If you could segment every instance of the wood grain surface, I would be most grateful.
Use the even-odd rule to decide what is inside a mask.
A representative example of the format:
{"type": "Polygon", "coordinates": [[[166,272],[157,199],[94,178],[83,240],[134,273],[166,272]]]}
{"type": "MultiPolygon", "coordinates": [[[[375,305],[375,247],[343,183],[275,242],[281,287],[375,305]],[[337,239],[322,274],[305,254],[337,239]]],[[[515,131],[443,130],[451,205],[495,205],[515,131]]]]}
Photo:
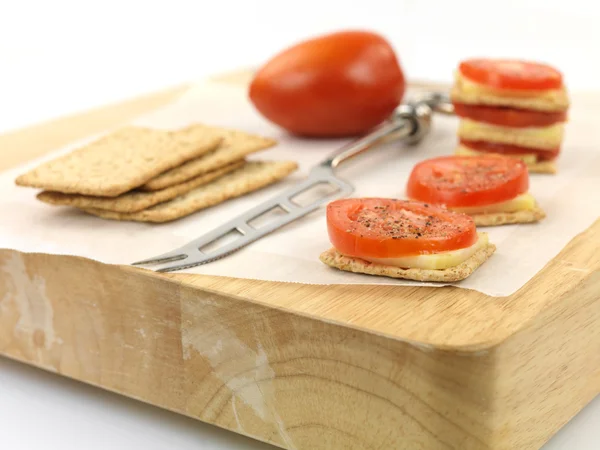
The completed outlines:
{"type": "MultiPolygon", "coordinates": [[[[384,286],[317,286],[277,283],[185,274],[161,274],[124,266],[111,266],[80,258],[0,250],[0,353],[13,358],[290,449],[370,448],[375,449],[536,449],[600,391],[600,221],[580,235],[526,285],[511,297],[495,298],[455,287],[439,288],[384,286]]],[[[8,168],[75,140],[128,121],[175,98],[186,89],[180,88],[0,136],[0,169],[8,168]]],[[[246,83],[249,73],[243,72],[218,80],[230,83],[246,83]]],[[[588,108],[595,111],[600,105],[600,94],[595,97],[588,108]]]]}

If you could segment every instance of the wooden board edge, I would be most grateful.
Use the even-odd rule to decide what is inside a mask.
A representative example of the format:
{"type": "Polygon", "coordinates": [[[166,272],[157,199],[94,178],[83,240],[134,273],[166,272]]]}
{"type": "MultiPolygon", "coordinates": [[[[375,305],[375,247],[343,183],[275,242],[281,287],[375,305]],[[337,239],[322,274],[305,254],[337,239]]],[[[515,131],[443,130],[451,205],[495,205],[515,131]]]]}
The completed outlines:
{"type": "MultiPolygon", "coordinates": [[[[263,301],[253,296],[247,296],[226,292],[206,286],[200,286],[195,282],[190,282],[190,274],[158,273],[151,270],[126,265],[112,264],[107,264],[80,256],[60,255],[55,255],[40,253],[26,253],[13,250],[0,249],[0,255],[12,255],[17,258],[43,258],[58,270],[68,266],[73,272],[73,277],[84,276],[77,272],[79,264],[92,264],[98,267],[116,268],[135,283],[144,283],[144,280],[167,282],[179,287],[184,287],[198,290],[206,295],[220,295],[231,300],[242,301],[258,306],[278,311],[282,313],[328,323],[348,328],[357,332],[365,333],[404,343],[415,347],[463,355],[476,354],[483,352],[492,352],[521,332],[525,332],[545,314],[552,313],[553,308],[549,308],[538,311],[518,327],[506,329],[504,334],[498,335],[492,340],[486,339],[454,344],[447,344],[430,340],[414,339],[395,333],[382,331],[329,317],[316,316],[309,313],[288,308],[263,301]]],[[[557,296],[551,304],[559,306],[572,305],[577,301],[577,291],[566,289],[562,292],[557,292],[557,296]]],[[[582,274],[575,286],[587,285],[593,279],[596,287],[600,289],[600,269],[582,274]]],[[[461,290],[455,287],[432,288],[436,291],[461,290]]],[[[201,275],[193,275],[193,279],[200,278],[213,279],[216,277],[201,275]]],[[[393,288],[400,291],[414,288],[398,286],[393,288]]],[[[519,291],[521,296],[527,297],[528,293],[519,291]]],[[[290,283],[276,283],[291,286],[294,286],[290,283]]],[[[256,280],[244,280],[251,283],[256,280]]],[[[376,289],[380,286],[369,286],[376,289]]],[[[535,289],[535,285],[528,288],[535,289]]]]}
{"type": "MultiPolygon", "coordinates": [[[[159,282],[169,283],[175,288],[187,288],[196,290],[200,294],[211,296],[220,296],[228,300],[242,302],[297,317],[347,328],[354,331],[391,340],[420,349],[443,352],[464,356],[480,354],[484,352],[489,352],[513,335],[507,335],[498,340],[456,345],[445,345],[441,343],[409,339],[397,334],[381,332],[374,329],[330,318],[326,318],[262,301],[258,298],[229,293],[206,286],[200,286],[189,281],[189,276],[210,279],[227,277],[217,277],[206,275],[189,274],[161,273],[139,267],[119,264],[108,264],[85,257],[72,255],[59,255],[36,252],[22,252],[12,249],[0,249],[0,260],[28,260],[43,261],[55,271],[70,271],[72,280],[87,276],[79,271],[80,267],[93,267],[96,272],[104,270],[117,270],[130,280],[134,284],[141,284],[159,282]]],[[[13,287],[20,287],[16,279],[13,287]]],[[[281,284],[294,285],[294,283],[276,283],[281,284]]],[[[399,286],[395,289],[401,289],[405,287],[399,286]]],[[[453,287],[446,287],[450,289],[460,289],[453,287]]],[[[36,276],[35,272],[29,275],[36,276]]],[[[444,286],[436,289],[445,289],[444,286]]],[[[251,282],[257,280],[245,280],[251,282]]],[[[39,267],[39,263],[34,266],[39,267]]]]}
{"type": "Polygon", "coordinates": [[[63,264],[50,264],[51,255],[0,252],[0,291],[5,293],[0,302],[0,353],[23,362],[285,448],[388,448],[398,441],[410,445],[426,441],[427,448],[468,442],[470,448],[487,448],[490,403],[477,400],[491,397],[493,373],[488,354],[466,355],[422,348],[403,342],[325,322],[156,278],[148,284],[118,267],[80,258],[61,257],[63,264]],[[462,411],[459,417],[451,412],[458,404],[462,411]],[[369,420],[371,413],[381,418],[376,424],[369,420]],[[35,311],[23,317],[22,311],[35,311]],[[464,379],[464,369],[471,375],[464,379]]]}
{"type": "MultiPolygon", "coordinates": [[[[8,357],[285,448],[352,448],[357,445],[379,448],[412,448],[419,442],[430,448],[449,446],[465,449],[480,449],[537,448],[598,393],[600,382],[600,329],[594,326],[600,318],[600,300],[595,294],[600,275],[579,286],[574,299],[575,314],[547,311],[528,327],[491,350],[465,353],[430,348],[312,318],[154,276],[149,284],[139,269],[103,264],[85,258],[1,251],[0,291],[6,292],[0,301],[0,352],[8,357]],[[384,419],[375,424],[367,418],[375,414],[384,419]],[[578,351],[578,345],[589,342],[588,352],[578,351]],[[536,427],[521,427],[521,423],[537,423],[536,427]]],[[[567,313],[570,305],[561,303],[567,313]]]]}
{"type": "Polygon", "coordinates": [[[533,449],[539,448],[600,393],[600,299],[598,295],[600,283],[600,271],[596,271],[584,280],[553,308],[544,309],[524,327],[494,349],[496,372],[494,418],[492,426],[495,431],[491,448],[506,449],[512,448],[533,449]]]}

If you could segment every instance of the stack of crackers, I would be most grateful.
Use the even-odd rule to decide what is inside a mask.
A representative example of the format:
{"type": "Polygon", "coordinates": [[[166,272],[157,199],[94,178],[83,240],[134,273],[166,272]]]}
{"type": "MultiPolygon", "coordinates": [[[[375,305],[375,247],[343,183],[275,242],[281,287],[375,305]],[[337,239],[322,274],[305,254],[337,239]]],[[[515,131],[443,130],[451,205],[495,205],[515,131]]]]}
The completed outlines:
{"type": "MultiPolygon", "coordinates": [[[[500,126],[488,123],[477,115],[473,117],[461,117],[458,132],[460,143],[455,151],[458,155],[480,155],[482,150],[477,145],[489,148],[493,154],[494,145],[511,148],[512,152],[501,154],[522,159],[527,165],[530,173],[556,174],[557,170],[556,161],[564,136],[564,119],[558,118],[556,122],[549,125],[536,127],[518,127],[500,126]]],[[[567,112],[570,102],[565,88],[547,91],[538,97],[528,97],[521,93],[514,94],[514,91],[497,89],[490,92],[485,91],[474,93],[465,88],[465,79],[458,74],[451,92],[452,102],[515,114],[533,112],[539,115],[559,115],[567,112]]]]}
{"type": "Polygon", "coordinates": [[[72,152],[43,164],[16,179],[17,185],[44,189],[36,197],[45,203],[75,207],[95,216],[108,219],[150,222],[168,222],[256,190],[281,180],[297,169],[297,163],[289,161],[246,161],[245,156],[275,146],[276,140],[240,131],[195,124],[182,129],[171,131],[130,126],[122,128],[72,152]]]}

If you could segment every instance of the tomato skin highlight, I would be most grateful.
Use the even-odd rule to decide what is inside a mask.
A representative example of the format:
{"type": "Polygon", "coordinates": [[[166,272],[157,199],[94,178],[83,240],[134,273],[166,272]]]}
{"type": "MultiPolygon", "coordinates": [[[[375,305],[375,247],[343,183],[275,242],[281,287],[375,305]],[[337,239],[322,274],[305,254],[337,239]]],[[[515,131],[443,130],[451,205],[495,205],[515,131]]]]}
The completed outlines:
{"type": "Polygon", "coordinates": [[[476,58],[463,61],[459,64],[459,71],[465,77],[473,81],[493,88],[519,90],[543,90],[560,89],[563,84],[563,78],[561,73],[551,66],[544,64],[519,60],[476,58]]]}
{"type": "Polygon", "coordinates": [[[455,114],[460,117],[470,119],[476,121],[499,126],[519,128],[532,127],[541,127],[554,125],[563,122],[567,121],[567,112],[544,112],[506,107],[479,105],[473,105],[453,102],[455,114]]]}
{"type": "Polygon", "coordinates": [[[250,85],[249,97],[254,106],[264,117],[293,134],[310,137],[346,137],[364,133],[389,117],[402,100],[405,90],[405,78],[393,48],[381,35],[365,31],[344,31],[314,38],[295,45],[280,53],[269,61],[257,72],[250,85]]]}
{"type": "Polygon", "coordinates": [[[528,191],[529,185],[529,178],[527,166],[524,162],[518,159],[499,156],[445,156],[422,161],[413,168],[407,184],[407,194],[409,198],[419,201],[452,207],[468,207],[488,205],[508,201],[528,191]]]}
{"type": "Polygon", "coordinates": [[[361,258],[392,258],[444,252],[468,247],[477,242],[478,238],[473,219],[467,215],[450,211],[433,205],[413,201],[378,198],[351,199],[334,200],[327,207],[327,222],[329,238],[334,248],[344,255],[361,258]]]}
{"type": "Polygon", "coordinates": [[[532,148],[506,144],[483,141],[473,141],[462,139],[460,139],[460,144],[473,150],[480,152],[491,153],[505,155],[514,155],[535,154],[539,161],[549,161],[557,158],[560,153],[560,147],[552,150],[543,150],[532,148]]]}

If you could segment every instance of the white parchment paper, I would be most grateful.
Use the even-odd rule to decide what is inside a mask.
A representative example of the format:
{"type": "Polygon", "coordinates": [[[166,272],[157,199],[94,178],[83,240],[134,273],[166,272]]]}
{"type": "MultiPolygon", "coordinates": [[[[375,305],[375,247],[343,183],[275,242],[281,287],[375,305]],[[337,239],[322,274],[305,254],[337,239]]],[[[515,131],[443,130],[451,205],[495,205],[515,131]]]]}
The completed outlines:
{"type": "MultiPolygon", "coordinates": [[[[161,128],[177,128],[196,121],[241,129],[274,137],[280,142],[277,147],[253,156],[254,159],[291,159],[300,163],[300,170],[284,182],[167,224],[152,224],[108,221],[84,214],[74,209],[48,206],[35,199],[36,190],[14,186],[15,177],[29,168],[80,145],[80,142],[0,175],[0,248],[10,248],[26,252],[77,255],[112,264],[126,264],[174,249],[229,220],[245,210],[280,192],[302,178],[312,166],[346,141],[303,140],[292,138],[268,123],[257,114],[247,100],[245,89],[216,83],[200,83],[176,102],[137,120],[136,124],[161,128]]],[[[486,228],[498,251],[471,276],[457,285],[494,296],[510,295],[521,287],[558,254],[571,239],[589,227],[600,216],[600,128],[589,114],[595,104],[582,97],[580,108],[574,99],[558,176],[531,175],[531,191],[549,216],[539,224],[486,228]]],[[[442,285],[433,283],[421,283],[347,273],[328,268],[318,260],[319,253],[330,247],[326,231],[324,210],[321,209],[221,260],[184,271],[192,273],[276,281],[316,284],[349,284],[442,285]]],[[[341,167],[337,173],[356,187],[354,196],[403,197],[407,177],[414,164],[423,159],[452,152],[456,141],[457,119],[436,116],[432,132],[419,146],[411,147],[394,144],[373,150],[341,167]]],[[[6,152],[20,149],[1,149],[6,152]]]]}

